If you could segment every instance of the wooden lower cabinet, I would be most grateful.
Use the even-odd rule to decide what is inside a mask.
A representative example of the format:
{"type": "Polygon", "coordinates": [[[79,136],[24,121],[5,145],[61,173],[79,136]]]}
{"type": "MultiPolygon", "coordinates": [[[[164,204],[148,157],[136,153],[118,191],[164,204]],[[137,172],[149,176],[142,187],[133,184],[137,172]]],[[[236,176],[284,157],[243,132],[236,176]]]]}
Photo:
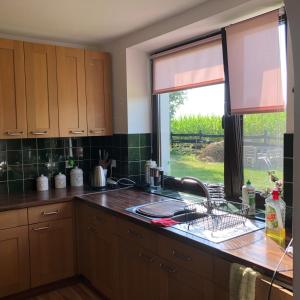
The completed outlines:
{"type": "Polygon", "coordinates": [[[88,213],[86,212],[87,207],[81,205],[82,210],[78,210],[78,247],[79,273],[85,276],[95,288],[110,299],[115,299],[115,293],[116,291],[115,286],[116,282],[115,278],[117,241],[117,237],[104,226],[104,220],[99,217],[96,211],[93,215],[93,209],[88,208],[88,213]]]}
{"type": "Polygon", "coordinates": [[[128,241],[124,241],[120,238],[119,242],[118,269],[118,280],[119,284],[118,289],[118,299],[123,300],[132,300],[136,299],[151,300],[160,299],[160,291],[161,293],[160,284],[161,284],[160,277],[160,271],[158,258],[150,252],[140,247],[128,243],[128,241]]]}
{"type": "Polygon", "coordinates": [[[74,250],[73,227],[73,218],[58,220],[30,225],[29,229],[30,251],[31,279],[31,287],[35,287],[69,277],[73,276],[75,274],[74,267],[74,250]]]}
{"type": "Polygon", "coordinates": [[[15,293],[20,292],[29,288],[30,284],[29,258],[28,235],[28,226],[22,226],[14,228],[0,230],[0,297],[15,293]]]}

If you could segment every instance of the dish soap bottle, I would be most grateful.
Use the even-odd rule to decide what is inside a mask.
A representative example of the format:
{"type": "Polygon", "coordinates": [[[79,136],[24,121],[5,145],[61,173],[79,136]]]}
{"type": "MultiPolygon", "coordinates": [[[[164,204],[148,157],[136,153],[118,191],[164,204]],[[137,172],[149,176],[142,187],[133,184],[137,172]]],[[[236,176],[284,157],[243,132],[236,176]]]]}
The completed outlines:
{"type": "Polygon", "coordinates": [[[285,247],[285,223],[286,205],[284,201],[280,197],[278,189],[274,189],[271,196],[268,197],[265,201],[265,216],[266,230],[266,234],[280,245],[280,246],[285,247]]]}
{"type": "Polygon", "coordinates": [[[248,215],[255,215],[256,211],[255,196],[255,187],[251,185],[251,183],[249,179],[246,184],[242,188],[242,202],[245,204],[249,205],[249,210],[248,215]]]}

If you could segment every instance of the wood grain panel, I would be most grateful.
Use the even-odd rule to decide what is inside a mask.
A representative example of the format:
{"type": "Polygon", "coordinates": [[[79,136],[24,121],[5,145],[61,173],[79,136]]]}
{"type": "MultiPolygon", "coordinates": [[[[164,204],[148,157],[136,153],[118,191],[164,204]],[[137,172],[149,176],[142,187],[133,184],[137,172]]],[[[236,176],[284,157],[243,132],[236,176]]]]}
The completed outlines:
{"type": "MultiPolygon", "coordinates": [[[[268,295],[270,284],[270,278],[264,277],[256,279],[256,283],[255,300],[263,300],[268,299],[268,295]]],[[[274,284],[272,288],[271,294],[271,298],[269,299],[276,300],[292,300],[293,298],[293,293],[282,287],[278,285],[274,284]]]]}
{"type": "Polygon", "coordinates": [[[33,224],[41,222],[51,221],[61,219],[68,218],[72,217],[73,211],[73,207],[72,203],[68,202],[62,202],[64,203],[59,203],[40,206],[39,206],[28,208],[28,216],[29,224],[33,224]]]}
{"type": "Polygon", "coordinates": [[[81,283],[77,283],[79,284],[69,286],[59,289],[46,293],[41,294],[34,297],[29,298],[26,300],[99,300],[103,299],[97,294],[85,285],[81,283]]]}
{"type": "Polygon", "coordinates": [[[26,107],[25,82],[23,42],[3,39],[0,39],[0,87],[1,85],[0,94],[0,138],[10,139],[11,138],[23,138],[27,136],[26,107]]]}
{"type": "Polygon", "coordinates": [[[63,219],[65,220],[60,220],[32,225],[29,226],[30,254],[31,276],[31,287],[35,287],[69,277],[74,276],[74,251],[73,226],[72,219],[63,219]]]}
{"type": "Polygon", "coordinates": [[[111,76],[111,62],[110,55],[107,53],[86,50],[85,53],[86,85],[87,107],[87,115],[88,135],[92,136],[111,135],[112,133],[112,121],[111,76]]]}
{"type": "Polygon", "coordinates": [[[1,268],[0,277],[0,297],[2,297],[11,294],[20,292],[29,288],[29,282],[30,278],[29,269],[29,258],[28,235],[28,226],[23,226],[19,227],[9,229],[0,230],[0,264],[1,268]]]}
{"type": "Polygon", "coordinates": [[[60,47],[56,47],[57,61],[58,96],[59,114],[59,118],[60,136],[68,137],[69,136],[82,136],[87,135],[86,108],[85,79],[84,50],[80,49],[60,47]]]}
{"type": "Polygon", "coordinates": [[[43,137],[55,137],[59,136],[58,127],[58,113],[57,90],[56,61],[56,53],[55,46],[29,43],[24,43],[25,57],[26,90],[27,106],[28,137],[43,137]]]}
{"type": "Polygon", "coordinates": [[[3,229],[11,228],[28,224],[27,213],[27,209],[20,209],[18,210],[13,210],[0,212],[0,230],[3,229]]]}

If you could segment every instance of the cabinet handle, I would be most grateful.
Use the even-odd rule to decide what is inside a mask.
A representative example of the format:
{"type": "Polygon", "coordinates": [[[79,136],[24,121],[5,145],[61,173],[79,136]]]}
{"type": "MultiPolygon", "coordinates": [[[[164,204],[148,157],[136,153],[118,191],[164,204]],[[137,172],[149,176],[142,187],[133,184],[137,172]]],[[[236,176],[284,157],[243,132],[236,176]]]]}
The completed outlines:
{"type": "Polygon", "coordinates": [[[172,255],[177,258],[185,261],[191,261],[192,259],[191,257],[178,252],[174,249],[172,251],[172,255]]]}
{"type": "Polygon", "coordinates": [[[135,231],[131,229],[129,229],[127,230],[128,234],[129,234],[137,238],[141,239],[144,237],[142,235],[135,231]]]}
{"type": "Polygon", "coordinates": [[[49,226],[43,226],[45,227],[34,228],[31,230],[36,231],[40,231],[49,229],[49,226]]]}
{"type": "Polygon", "coordinates": [[[154,260],[154,258],[145,254],[141,252],[139,252],[138,256],[144,260],[145,261],[149,263],[152,263],[154,260]]]}
{"type": "Polygon", "coordinates": [[[105,129],[101,129],[99,130],[90,130],[90,133],[97,134],[99,134],[105,132],[105,129]]]}
{"type": "Polygon", "coordinates": [[[165,264],[161,263],[160,264],[160,268],[169,273],[175,273],[176,271],[176,269],[169,266],[165,264]]]}
{"type": "Polygon", "coordinates": [[[31,134],[34,135],[44,135],[48,133],[48,131],[44,130],[46,131],[31,131],[31,134]]]}
{"type": "Polygon", "coordinates": [[[10,136],[19,136],[24,134],[24,132],[22,131],[7,131],[6,134],[10,136]]]}
{"type": "Polygon", "coordinates": [[[70,133],[73,134],[83,134],[84,132],[84,130],[70,130],[70,133]]]}
{"type": "Polygon", "coordinates": [[[57,211],[46,212],[44,211],[43,210],[42,215],[47,216],[51,215],[55,215],[59,213],[59,210],[55,210],[57,211]]]}

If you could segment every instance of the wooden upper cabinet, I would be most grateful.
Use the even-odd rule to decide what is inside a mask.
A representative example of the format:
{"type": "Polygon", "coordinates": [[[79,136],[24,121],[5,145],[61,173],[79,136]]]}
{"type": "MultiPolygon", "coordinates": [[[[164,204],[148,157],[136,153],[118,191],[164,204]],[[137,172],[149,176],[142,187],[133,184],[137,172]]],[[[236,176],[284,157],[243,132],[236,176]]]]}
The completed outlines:
{"type": "Polygon", "coordinates": [[[86,50],[85,53],[86,85],[87,107],[87,115],[88,135],[93,136],[108,135],[112,135],[112,111],[111,88],[111,59],[108,53],[86,50]]]}
{"type": "Polygon", "coordinates": [[[57,63],[58,98],[59,118],[59,122],[60,136],[64,137],[77,136],[87,136],[86,106],[85,81],[85,74],[84,51],[83,49],[56,47],[57,63]]]}
{"type": "Polygon", "coordinates": [[[27,107],[27,115],[28,137],[56,137],[59,135],[58,128],[57,86],[56,65],[56,53],[55,46],[29,43],[24,42],[25,58],[26,91],[27,107]]]}
{"type": "Polygon", "coordinates": [[[25,86],[24,57],[23,42],[3,39],[0,39],[0,138],[23,138],[27,136],[26,107],[25,86]]]}

